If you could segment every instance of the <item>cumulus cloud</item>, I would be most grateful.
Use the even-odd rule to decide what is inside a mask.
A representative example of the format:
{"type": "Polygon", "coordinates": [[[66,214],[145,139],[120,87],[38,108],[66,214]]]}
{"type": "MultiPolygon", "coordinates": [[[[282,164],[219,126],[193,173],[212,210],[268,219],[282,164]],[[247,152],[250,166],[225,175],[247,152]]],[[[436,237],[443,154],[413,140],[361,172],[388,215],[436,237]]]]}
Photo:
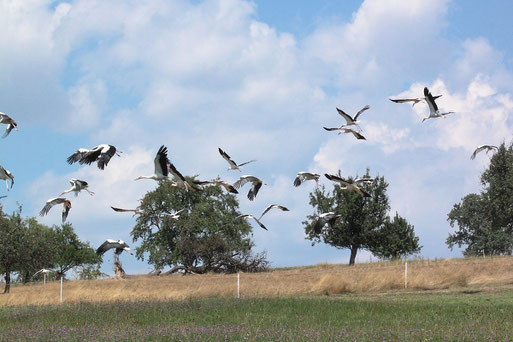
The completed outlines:
{"type": "MultiPolygon", "coordinates": [[[[78,0],[57,4],[35,0],[27,5],[0,3],[0,11],[7,34],[0,35],[0,43],[13,49],[0,57],[0,70],[11,83],[0,80],[0,96],[9,110],[16,108],[25,118],[39,108],[50,115],[55,128],[83,127],[80,133],[94,144],[109,142],[124,150],[123,158],[114,158],[103,173],[93,166],[45,173],[32,184],[31,197],[39,204],[65,190],[69,178],[84,178],[97,193],[93,198],[83,193],[74,202],[70,218],[85,237],[96,240],[119,233],[126,241],[133,219],[111,212],[109,205],[133,207],[144,192],[156,186],[152,182],[134,181],[135,176],[152,173],[154,152],[162,144],[168,145],[171,159],[184,174],[200,174],[202,179],[220,177],[232,182],[240,175],[226,172],[227,165],[216,151],[221,146],[238,162],[257,158],[243,173],[255,174],[267,182],[253,203],[246,199],[247,187],[240,196],[241,210],[255,215],[276,201],[291,208],[291,213],[271,213],[264,218],[270,232],[254,227],[258,250],[267,249],[282,265],[344,259],[338,250],[320,246],[311,249],[301,223],[312,210],[307,201],[313,184],[292,188],[292,179],[298,171],[334,172],[341,168],[343,175],[362,174],[367,167],[389,179],[392,207],[415,223],[425,241],[446,232],[445,214],[448,206],[469,188],[484,162],[470,163],[467,155],[479,143],[499,143],[511,132],[511,74],[504,64],[502,54],[482,38],[456,42],[445,40],[443,33],[450,1],[365,0],[349,22],[321,23],[302,39],[257,19],[257,6],[250,1],[234,0],[126,2],[122,1],[78,0]],[[368,103],[373,107],[360,118],[367,141],[356,141],[352,135],[335,135],[321,129],[338,119],[335,107],[354,108],[368,103]],[[440,109],[458,112],[448,117],[421,122],[428,110],[426,105],[393,104],[386,98],[391,95],[420,97],[426,84],[434,94],[444,94],[438,101],[440,109]],[[441,175],[449,178],[454,174],[465,174],[463,179],[432,181],[441,175]],[[436,230],[431,230],[431,217],[438,217],[436,230]],[[110,224],[108,229],[90,224],[110,224]],[[28,92],[32,101],[25,101],[28,92]]],[[[56,223],[61,216],[52,211],[42,222],[56,223]]],[[[443,238],[436,237],[436,245],[443,249],[443,238]]]]}

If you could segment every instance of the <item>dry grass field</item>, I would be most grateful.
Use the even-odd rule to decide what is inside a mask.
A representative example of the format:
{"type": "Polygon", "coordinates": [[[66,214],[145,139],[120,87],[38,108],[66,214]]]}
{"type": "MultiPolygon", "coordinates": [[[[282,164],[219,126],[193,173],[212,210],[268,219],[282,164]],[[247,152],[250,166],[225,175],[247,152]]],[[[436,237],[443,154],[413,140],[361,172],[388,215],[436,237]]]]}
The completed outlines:
{"type": "MultiPolygon", "coordinates": [[[[253,274],[240,273],[240,297],[250,298],[261,297],[290,297],[327,295],[347,293],[380,293],[394,291],[405,291],[405,269],[404,262],[376,262],[352,266],[325,264],[311,266],[276,269],[270,272],[253,274]]],[[[237,274],[228,275],[209,274],[184,276],[179,275],[165,276],[132,276],[125,280],[64,281],[63,300],[67,304],[75,303],[121,301],[144,301],[215,297],[229,298],[237,296],[237,274]]],[[[443,289],[463,287],[476,287],[513,284],[513,257],[493,257],[491,258],[476,258],[408,261],[407,291],[443,289]]],[[[9,295],[0,295],[0,306],[15,306],[59,304],[59,281],[45,284],[13,285],[9,295]]]]}

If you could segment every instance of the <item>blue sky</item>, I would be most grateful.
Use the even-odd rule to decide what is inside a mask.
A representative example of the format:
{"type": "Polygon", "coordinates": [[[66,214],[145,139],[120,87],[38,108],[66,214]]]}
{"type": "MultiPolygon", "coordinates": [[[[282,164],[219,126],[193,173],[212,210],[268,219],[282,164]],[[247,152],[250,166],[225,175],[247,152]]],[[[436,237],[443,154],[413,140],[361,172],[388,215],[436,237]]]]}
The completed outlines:
{"type": "MultiPolygon", "coordinates": [[[[216,151],[220,146],[237,161],[256,159],[243,173],[254,174],[268,183],[253,202],[240,195],[241,211],[256,215],[272,202],[290,207],[289,213],[271,212],[264,219],[269,231],[253,228],[257,251],[266,250],[273,266],[307,265],[322,262],[340,263],[348,261],[348,251],[306,241],[301,223],[312,210],[307,199],[314,185],[291,186],[297,171],[335,172],[340,168],[343,175],[354,176],[370,168],[372,175],[383,175],[388,182],[392,210],[407,218],[414,226],[423,246],[423,258],[460,257],[460,250],[449,250],[444,242],[451,229],[445,218],[453,205],[468,193],[480,191],[479,176],[490,160],[483,154],[473,161],[468,158],[478,144],[511,141],[513,101],[513,55],[511,18],[513,5],[510,1],[375,1],[123,1],[33,1],[0,1],[0,16],[4,28],[0,34],[0,109],[18,121],[19,130],[0,142],[1,164],[14,174],[16,183],[3,202],[6,213],[22,203],[24,215],[36,216],[46,201],[69,187],[69,178],[85,179],[96,196],[80,195],[73,203],[69,218],[80,237],[97,247],[105,238],[123,239],[135,247],[129,235],[135,218],[113,212],[109,206],[135,207],[142,196],[157,185],[152,181],[132,181],[138,176],[152,174],[154,155],[161,144],[168,146],[172,162],[185,174],[236,181],[237,173],[226,171],[227,165],[216,151]],[[92,167],[66,164],[66,157],[81,147],[90,148],[102,143],[113,144],[124,152],[121,158],[115,157],[104,172],[92,167]],[[388,97],[420,96],[424,85],[443,97],[438,101],[440,109],[458,112],[445,119],[420,122],[428,107],[393,104],[388,97]],[[356,141],[352,136],[330,134],[321,127],[341,124],[335,106],[353,114],[368,103],[371,108],[360,117],[367,142],[356,141]]],[[[150,267],[126,254],[121,259],[128,273],[142,273],[150,267]]],[[[48,225],[59,224],[61,210],[55,209],[40,221],[48,225]]],[[[111,274],[112,256],[106,256],[103,269],[111,274]]],[[[360,252],[359,261],[368,261],[371,255],[360,252]]]]}

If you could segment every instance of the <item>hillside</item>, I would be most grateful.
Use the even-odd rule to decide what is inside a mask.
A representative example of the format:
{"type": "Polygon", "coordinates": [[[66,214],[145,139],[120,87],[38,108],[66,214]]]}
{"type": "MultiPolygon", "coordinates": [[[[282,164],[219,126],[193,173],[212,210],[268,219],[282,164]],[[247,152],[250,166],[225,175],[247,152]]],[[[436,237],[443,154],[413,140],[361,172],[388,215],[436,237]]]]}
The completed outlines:
{"type": "MultiPolygon", "coordinates": [[[[428,260],[408,261],[407,288],[405,290],[405,262],[379,262],[355,265],[355,266],[323,264],[311,266],[275,269],[265,273],[240,273],[240,295],[245,298],[262,297],[286,297],[332,295],[346,293],[375,293],[413,291],[466,288],[477,289],[484,287],[513,284],[513,257],[504,257],[428,260]]],[[[163,300],[214,297],[237,297],[237,274],[209,274],[184,276],[178,275],[156,277],[143,275],[131,276],[125,280],[65,281],[63,288],[63,303],[157,300],[163,300]]],[[[36,305],[59,304],[59,281],[45,284],[14,285],[9,295],[0,295],[0,306],[36,305]]]]}

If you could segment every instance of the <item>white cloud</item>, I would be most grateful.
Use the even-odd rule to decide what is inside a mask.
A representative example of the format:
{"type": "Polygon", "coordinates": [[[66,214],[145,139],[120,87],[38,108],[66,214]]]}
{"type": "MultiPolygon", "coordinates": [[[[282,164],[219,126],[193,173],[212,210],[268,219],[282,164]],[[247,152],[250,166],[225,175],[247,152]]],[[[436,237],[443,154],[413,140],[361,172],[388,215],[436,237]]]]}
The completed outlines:
{"type": "MultiPolygon", "coordinates": [[[[223,177],[232,182],[239,174],[226,172],[227,165],[216,151],[221,146],[237,161],[257,159],[242,172],[257,175],[267,182],[253,203],[246,199],[247,187],[239,196],[242,210],[255,215],[272,202],[290,206],[291,213],[271,213],[263,219],[270,229],[267,233],[255,225],[255,237],[259,250],[268,249],[272,257],[289,264],[309,259],[310,252],[322,261],[339,251],[318,246],[310,250],[301,223],[312,211],[307,200],[313,185],[291,186],[296,172],[309,169],[320,173],[342,171],[343,175],[362,174],[367,166],[389,179],[392,206],[414,223],[425,239],[434,239],[441,250],[447,206],[467,190],[486,159],[470,164],[467,154],[479,143],[500,143],[511,131],[511,74],[504,66],[502,54],[483,39],[449,43],[442,34],[450,1],[366,0],[348,23],[322,24],[303,40],[256,19],[256,5],[252,2],[233,0],[130,2],[122,1],[76,0],[53,7],[47,2],[0,4],[0,12],[7,34],[0,34],[0,43],[13,48],[0,58],[0,70],[11,83],[0,80],[0,96],[9,107],[31,114],[43,107],[57,127],[84,126],[83,134],[96,144],[107,141],[125,152],[121,158],[115,157],[103,173],[93,166],[80,168],[74,172],[46,173],[33,184],[32,199],[41,204],[66,188],[68,178],[84,178],[97,193],[93,198],[83,194],[74,200],[70,219],[81,233],[96,240],[118,232],[125,241],[133,220],[110,211],[109,205],[133,207],[144,192],[156,186],[153,182],[133,181],[136,176],[152,173],[154,151],[163,143],[169,148],[171,159],[184,174],[201,174],[201,178],[223,177]],[[329,134],[321,128],[336,120],[335,106],[354,107],[369,103],[373,106],[361,119],[367,141],[356,141],[352,135],[329,134]],[[437,101],[441,110],[455,110],[457,114],[420,123],[427,111],[427,105],[394,105],[385,97],[403,90],[408,83],[411,87],[396,96],[422,96],[425,85],[442,97],[437,101]],[[467,175],[460,183],[436,179],[442,174],[449,178],[453,172],[467,175]],[[431,229],[431,218],[436,217],[437,229],[431,229]],[[106,222],[113,227],[93,227],[106,222]],[[29,93],[32,101],[24,101],[29,93]]],[[[60,215],[52,211],[42,222],[58,223],[60,215]]]]}
{"type": "MultiPolygon", "coordinates": [[[[138,200],[149,190],[157,184],[153,181],[133,181],[136,177],[145,174],[153,174],[153,152],[134,147],[123,152],[120,157],[114,156],[104,170],[98,169],[94,163],[89,166],[81,166],[75,171],[62,175],[58,175],[48,172],[34,181],[29,192],[35,203],[40,203],[40,209],[49,198],[56,197],[63,191],[70,187],[68,179],[75,178],[87,181],[91,191],[96,192],[93,197],[84,192],[77,197],[67,195],[72,203],[72,208],[67,219],[74,224],[78,232],[89,238],[102,239],[104,234],[108,232],[107,227],[96,227],[88,233],[83,228],[91,229],[88,222],[98,223],[103,221],[107,224],[118,219],[124,219],[119,214],[112,211],[111,206],[134,208],[139,204],[138,200]],[[99,233],[103,236],[98,237],[99,233]]],[[[41,218],[41,222],[45,224],[60,224],[60,208],[54,207],[46,217],[41,218]]],[[[124,239],[128,241],[128,226],[124,239]]],[[[37,215],[38,211],[32,214],[37,215]]]]}
{"type": "Polygon", "coordinates": [[[73,110],[70,116],[69,124],[72,129],[88,129],[96,126],[105,107],[107,95],[107,90],[105,84],[99,80],[91,84],[83,84],[72,87],[68,92],[69,94],[69,101],[73,108],[73,110]]]}

